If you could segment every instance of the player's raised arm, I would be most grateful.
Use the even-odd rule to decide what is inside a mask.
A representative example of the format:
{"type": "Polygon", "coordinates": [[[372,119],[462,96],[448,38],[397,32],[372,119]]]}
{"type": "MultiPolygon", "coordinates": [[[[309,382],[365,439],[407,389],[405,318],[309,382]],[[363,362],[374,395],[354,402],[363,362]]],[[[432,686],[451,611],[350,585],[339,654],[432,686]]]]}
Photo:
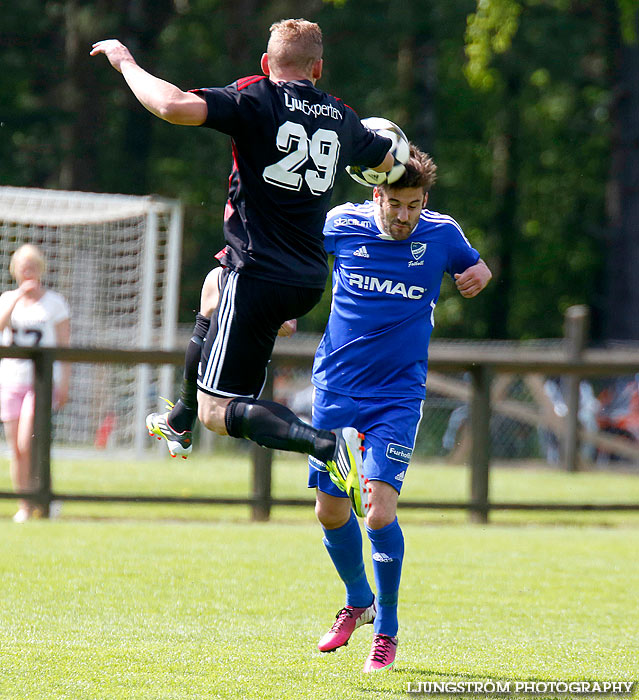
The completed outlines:
{"type": "Polygon", "coordinates": [[[126,46],[116,39],[110,39],[97,42],[93,45],[90,55],[95,56],[103,53],[114,68],[122,74],[134,95],[146,109],[158,117],[173,124],[188,125],[201,125],[206,119],[208,110],[204,99],[193,93],[183,91],[176,86],[152,75],[139,66],[126,46]]]}
{"type": "Polygon", "coordinates": [[[455,283],[460,294],[466,298],[472,298],[481,292],[486,286],[492,277],[492,273],[484,261],[480,258],[476,264],[469,267],[462,273],[455,274],[455,283]]]}

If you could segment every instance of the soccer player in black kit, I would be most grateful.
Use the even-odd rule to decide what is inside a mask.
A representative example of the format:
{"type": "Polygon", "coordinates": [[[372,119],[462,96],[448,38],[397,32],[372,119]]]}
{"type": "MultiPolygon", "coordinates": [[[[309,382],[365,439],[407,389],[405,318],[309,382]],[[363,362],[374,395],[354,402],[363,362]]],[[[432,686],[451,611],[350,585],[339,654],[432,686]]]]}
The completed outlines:
{"type": "Polygon", "coordinates": [[[263,75],[241,78],[225,88],[206,88],[186,92],[142,70],[124,45],[115,39],[94,43],[91,55],[105,54],[113,67],[122,73],[132,92],[147,110],[173,124],[208,126],[232,137],[233,165],[223,223],[226,243],[217,311],[211,319],[199,313],[185,359],[185,375],[181,398],[169,413],[148,415],[149,432],[167,440],[171,454],[187,456],[191,450],[192,428],[197,415],[207,428],[220,434],[248,438],[266,447],[310,454],[326,464],[331,476],[350,496],[357,513],[360,509],[360,490],[361,438],[355,428],[345,426],[332,431],[314,429],[281,404],[258,399],[279,327],[286,321],[306,314],[320,299],[329,270],[323,244],[323,228],[336,174],[350,164],[388,172],[395,163],[390,141],[363,128],[355,112],[338,99],[314,87],[322,72],[322,35],[319,26],[302,19],[291,19],[272,24],[267,49],[261,60],[263,75]]]}

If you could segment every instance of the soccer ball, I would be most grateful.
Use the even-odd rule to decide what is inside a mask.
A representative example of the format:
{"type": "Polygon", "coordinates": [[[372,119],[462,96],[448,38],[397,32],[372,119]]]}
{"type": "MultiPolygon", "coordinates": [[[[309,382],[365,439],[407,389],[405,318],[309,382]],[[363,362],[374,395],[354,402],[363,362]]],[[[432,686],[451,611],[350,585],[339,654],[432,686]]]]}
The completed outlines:
{"type": "Polygon", "coordinates": [[[403,131],[390,120],[379,117],[369,117],[360,121],[366,128],[392,140],[392,146],[390,151],[394,158],[394,164],[390,172],[378,172],[370,168],[363,168],[359,166],[347,166],[346,170],[355,181],[366,186],[376,186],[386,183],[391,184],[399,179],[405,173],[405,165],[409,158],[409,143],[403,131]]]}

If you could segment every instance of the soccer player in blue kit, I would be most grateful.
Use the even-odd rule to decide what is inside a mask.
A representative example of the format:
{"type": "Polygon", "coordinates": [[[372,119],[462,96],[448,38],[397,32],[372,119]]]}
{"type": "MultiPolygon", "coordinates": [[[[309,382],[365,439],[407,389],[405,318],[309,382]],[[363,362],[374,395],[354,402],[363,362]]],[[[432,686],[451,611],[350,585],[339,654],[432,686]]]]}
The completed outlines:
{"type": "Polygon", "coordinates": [[[224,218],[225,245],[217,311],[212,317],[199,313],[185,359],[185,373],[181,397],[170,412],[149,414],[146,422],[149,433],[165,440],[172,455],[189,456],[192,446],[192,428],[197,416],[210,431],[253,440],[266,447],[310,454],[338,473],[349,474],[351,484],[360,461],[361,438],[353,427],[334,426],[332,431],[314,428],[300,420],[286,406],[259,399],[275,339],[282,324],[309,312],[320,299],[329,272],[322,231],[337,172],[354,163],[387,173],[395,164],[391,141],[365,128],[354,111],[338,99],[314,87],[322,72],[322,33],[317,24],[301,19],[290,19],[272,24],[267,49],[261,60],[262,75],[244,77],[223,88],[205,88],[186,92],[140,68],[126,47],[114,39],[94,43],[91,55],[103,54],[122,75],[138,100],[153,114],[173,124],[209,127],[231,136],[233,163],[224,218]]]}
{"type": "Polygon", "coordinates": [[[398,498],[411,458],[425,395],[428,349],[443,273],[451,274],[462,297],[473,298],[489,283],[492,274],[452,217],[425,209],[437,168],[430,158],[412,144],[405,174],[395,183],[374,188],[372,202],[340,205],[329,212],[324,230],[326,250],[334,255],[332,306],[326,330],[316,354],[312,378],[314,386],[313,425],[325,429],[348,424],[365,434],[363,462],[359,480],[361,509],[371,546],[377,596],[373,594],[365,573],[361,531],[342,482],[310,456],[309,461],[309,487],[316,488],[316,514],[323,528],[325,547],[346,588],[346,605],[337,613],[335,623],[317,646],[325,653],[346,645],[357,626],[374,623],[373,646],[364,666],[364,673],[394,666],[398,629],[397,604],[404,549],[403,535],[396,516],[398,498]]]}

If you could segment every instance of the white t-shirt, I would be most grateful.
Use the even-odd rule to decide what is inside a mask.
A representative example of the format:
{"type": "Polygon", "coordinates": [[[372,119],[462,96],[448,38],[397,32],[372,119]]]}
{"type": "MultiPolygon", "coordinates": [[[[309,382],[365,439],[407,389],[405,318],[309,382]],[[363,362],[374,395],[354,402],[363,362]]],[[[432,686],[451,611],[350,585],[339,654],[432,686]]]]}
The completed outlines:
{"type": "MultiPolygon", "coordinates": [[[[2,344],[6,346],[14,345],[23,346],[33,346],[37,345],[52,347],[56,345],[56,325],[70,317],[69,307],[64,297],[60,294],[51,290],[46,290],[42,297],[34,303],[25,306],[23,298],[18,301],[11,315],[10,324],[2,333],[2,344]]],[[[0,383],[6,386],[29,385],[33,383],[33,370],[32,361],[14,358],[3,358],[0,362],[0,383]]],[[[58,380],[60,368],[54,365],[54,382],[58,380]]]]}

